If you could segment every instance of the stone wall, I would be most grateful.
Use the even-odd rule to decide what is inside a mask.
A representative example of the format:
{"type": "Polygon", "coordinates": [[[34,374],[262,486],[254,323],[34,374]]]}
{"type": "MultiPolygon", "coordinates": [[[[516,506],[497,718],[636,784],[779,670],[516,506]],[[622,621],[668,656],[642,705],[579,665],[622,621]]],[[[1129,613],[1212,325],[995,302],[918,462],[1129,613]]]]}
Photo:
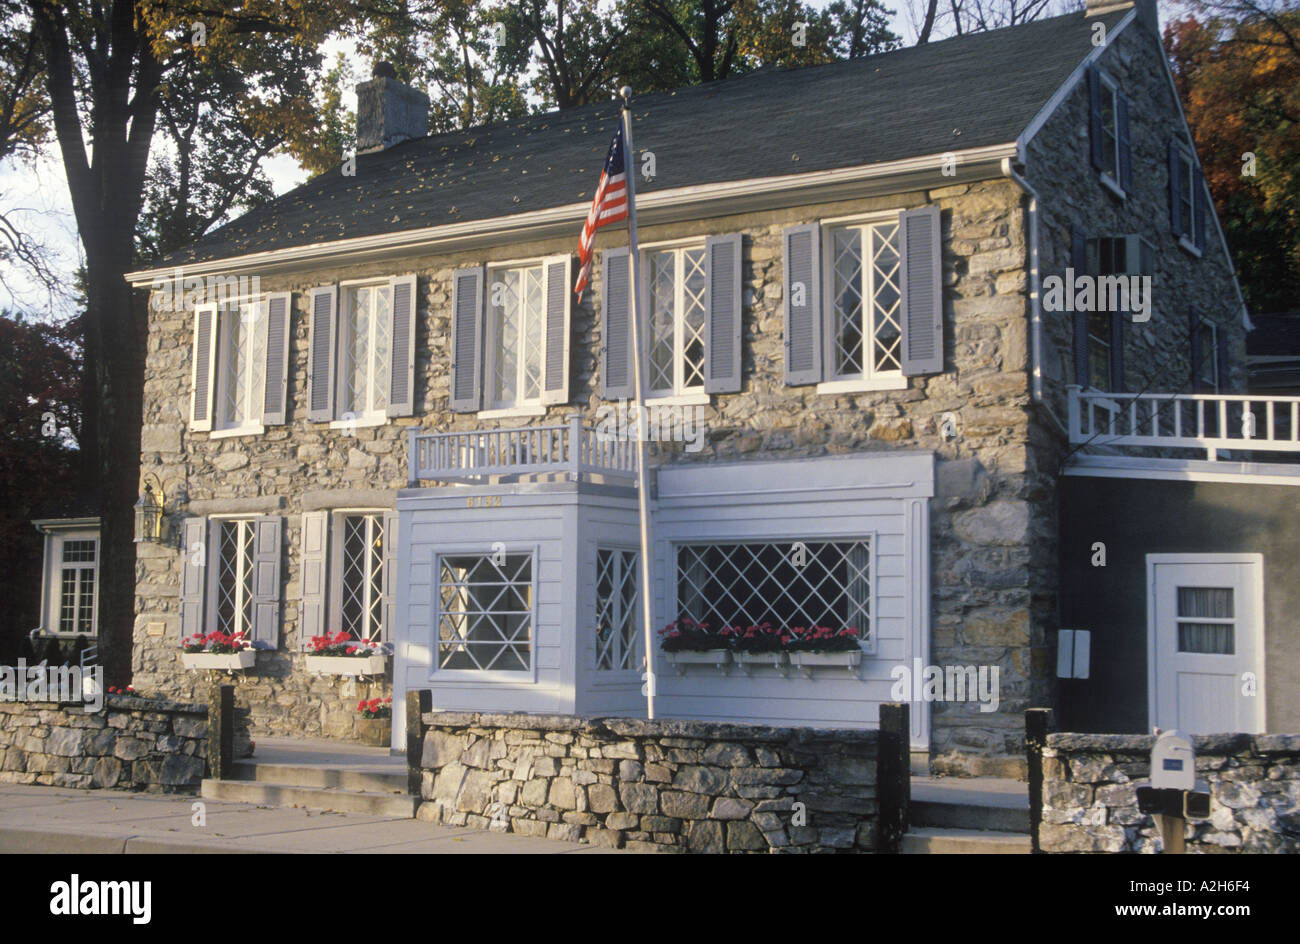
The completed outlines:
{"type": "MultiPolygon", "coordinates": [[[[87,713],[82,703],[0,702],[0,782],[83,788],[111,788],[159,793],[196,792],[205,772],[207,752],[207,706],[200,704],[182,704],[134,697],[108,695],[100,712],[87,713]]],[[[240,743],[248,738],[236,736],[236,754],[247,753],[240,743]]]]}
{"type": "Polygon", "coordinates": [[[872,852],[877,847],[877,732],[861,730],[817,730],[699,722],[433,712],[424,714],[421,796],[417,819],[644,851],[683,852],[872,852]]]}
{"type": "MultiPolygon", "coordinates": [[[[1159,832],[1151,815],[1137,811],[1136,782],[1150,780],[1149,759],[1155,736],[1049,734],[1043,753],[1043,812],[1039,835],[1043,852],[1160,852],[1159,832]]],[[[1210,820],[1186,824],[1187,851],[1198,853],[1249,852],[1300,853],[1300,734],[1192,736],[1198,781],[1207,782],[1212,796],[1210,820]]]]}

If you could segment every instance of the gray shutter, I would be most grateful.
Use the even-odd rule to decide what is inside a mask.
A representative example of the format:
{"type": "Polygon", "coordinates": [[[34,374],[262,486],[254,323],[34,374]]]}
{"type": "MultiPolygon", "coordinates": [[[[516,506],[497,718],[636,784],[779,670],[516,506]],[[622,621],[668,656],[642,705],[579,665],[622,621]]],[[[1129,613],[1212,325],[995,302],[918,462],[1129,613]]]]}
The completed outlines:
{"type": "Polygon", "coordinates": [[[1215,335],[1216,343],[1216,355],[1217,386],[1216,393],[1229,393],[1232,388],[1230,372],[1230,360],[1229,339],[1223,325],[1221,323],[1216,329],[1215,335]]]}
{"type": "Polygon", "coordinates": [[[1131,146],[1129,120],[1129,108],[1126,96],[1116,91],[1116,132],[1119,153],[1118,160],[1119,183],[1126,192],[1131,192],[1133,188],[1131,146]]]}
{"type": "Polygon", "coordinates": [[[1111,392],[1124,392],[1125,388],[1124,371],[1124,326],[1129,314],[1121,311],[1113,311],[1111,315],[1111,340],[1109,369],[1111,380],[1111,392]]]}
{"type": "Polygon", "coordinates": [[[1171,140],[1168,145],[1167,159],[1168,163],[1169,183],[1170,217],[1171,231],[1175,237],[1181,236],[1185,231],[1181,215],[1181,176],[1182,166],[1180,149],[1176,140],[1171,140]]]}
{"type": "Polygon", "coordinates": [[[706,238],[706,296],[708,307],[705,336],[705,392],[710,393],[732,393],[741,390],[741,342],[743,313],[742,274],[742,234],[731,234],[706,238]]]}
{"type": "Polygon", "coordinates": [[[415,274],[390,279],[391,325],[390,380],[387,413],[389,417],[413,415],[414,411],[414,379],[415,341],[417,322],[417,282],[415,274]]]}
{"type": "Polygon", "coordinates": [[[821,229],[818,223],[786,227],[783,233],[783,293],[785,352],[785,384],[790,385],[816,384],[822,381],[822,351],[823,315],[821,301],[821,229]]]}
{"type": "Polygon", "coordinates": [[[1087,70],[1089,103],[1090,152],[1092,166],[1098,170],[1104,169],[1103,144],[1103,126],[1101,104],[1101,81],[1099,72],[1096,66],[1092,65],[1087,70]]]}
{"type": "Polygon", "coordinates": [[[899,240],[900,246],[901,319],[901,367],[904,376],[942,373],[944,368],[942,267],[941,222],[939,209],[936,205],[900,212],[899,240]]]}
{"type": "Polygon", "coordinates": [[[329,511],[304,512],[301,517],[301,606],[299,614],[299,648],[307,648],[312,636],[323,635],[326,630],[329,518],[329,511]]]}
{"type": "Polygon", "coordinates": [[[569,376],[572,287],[572,257],[567,254],[543,259],[545,300],[543,378],[541,400],[543,404],[563,404],[569,402],[569,376]]]}
{"type": "Polygon", "coordinates": [[[267,326],[264,407],[262,421],[264,425],[282,425],[286,423],[287,413],[287,384],[291,323],[291,297],[288,292],[269,295],[266,300],[267,326]]]}
{"type": "Polygon", "coordinates": [[[601,254],[602,278],[602,335],[601,396],[606,399],[632,398],[633,394],[632,343],[630,324],[630,289],[629,254],[627,248],[605,249],[601,254]]]}
{"type": "Polygon", "coordinates": [[[396,598],[397,594],[399,537],[398,528],[398,513],[394,511],[386,511],[383,516],[382,573],[382,590],[383,596],[381,630],[381,641],[390,646],[394,643],[396,635],[396,598]]]}
{"type": "Polygon", "coordinates": [[[253,588],[253,608],[252,645],[259,649],[278,649],[281,608],[280,603],[281,538],[283,525],[282,516],[267,516],[254,519],[253,588]]]}
{"type": "Polygon", "coordinates": [[[309,354],[309,397],[308,420],[315,422],[327,422],[334,419],[333,386],[334,341],[336,325],[337,297],[337,285],[312,289],[309,296],[311,332],[309,354]]]}
{"type": "Polygon", "coordinates": [[[181,574],[179,598],[179,637],[181,641],[190,636],[204,632],[205,575],[209,558],[206,539],[206,520],[200,517],[187,517],[182,521],[181,574]]]}
{"type": "Polygon", "coordinates": [[[216,357],[215,333],[217,318],[217,309],[215,305],[202,305],[195,308],[195,335],[193,348],[192,397],[190,429],[198,431],[211,431],[213,427],[212,419],[213,391],[216,357]]]}
{"type": "Polygon", "coordinates": [[[453,287],[450,394],[450,409],[455,412],[477,412],[480,408],[482,393],[480,379],[482,356],[484,309],[484,270],[481,266],[457,270],[453,274],[453,287]]]}
{"type": "Polygon", "coordinates": [[[1191,366],[1191,389],[1194,393],[1202,392],[1203,386],[1200,376],[1200,370],[1204,354],[1201,350],[1199,327],[1199,317],[1195,311],[1189,311],[1188,315],[1189,325],[1189,342],[1191,366]]]}
{"type": "Polygon", "coordinates": [[[1194,243],[1198,250],[1204,251],[1206,244],[1206,238],[1208,223],[1209,208],[1203,172],[1198,166],[1194,171],[1192,184],[1193,210],[1193,219],[1190,224],[1192,230],[1194,243]]]}
{"type": "MultiPolygon", "coordinates": [[[[1088,312],[1075,310],[1073,318],[1074,354],[1075,383],[1084,389],[1090,385],[1090,367],[1088,335],[1088,312]]],[[[1081,274],[1087,274],[1087,236],[1085,231],[1077,225],[1073,225],[1071,231],[1070,267],[1075,277],[1081,274]]],[[[1073,296],[1074,288],[1071,280],[1067,280],[1065,290],[1073,296]]]]}

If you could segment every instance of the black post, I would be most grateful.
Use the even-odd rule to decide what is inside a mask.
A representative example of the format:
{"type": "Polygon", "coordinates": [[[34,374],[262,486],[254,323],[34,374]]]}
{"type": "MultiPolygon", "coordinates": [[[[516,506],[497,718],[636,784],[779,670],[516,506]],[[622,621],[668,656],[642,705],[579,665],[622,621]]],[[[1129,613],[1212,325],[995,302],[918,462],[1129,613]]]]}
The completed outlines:
{"type": "Polygon", "coordinates": [[[1054,717],[1052,709],[1039,708],[1027,710],[1025,715],[1026,733],[1026,745],[1028,768],[1028,785],[1030,809],[1031,853],[1040,853],[1039,833],[1042,811],[1043,768],[1042,753],[1046,743],[1047,735],[1054,729],[1054,717]]]}
{"type": "Polygon", "coordinates": [[[901,850],[902,837],[908,831],[910,812],[910,732],[909,705],[905,703],[883,703],[879,711],[878,773],[878,836],[877,853],[896,854],[901,850]]]}
{"type": "Polygon", "coordinates": [[[208,761],[209,775],[216,779],[229,779],[232,774],[234,746],[234,686],[213,683],[209,690],[208,713],[208,761]]]}
{"type": "Polygon", "coordinates": [[[431,690],[407,690],[406,695],[406,745],[408,765],[408,793],[412,796],[419,796],[421,787],[421,765],[424,736],[427,730],[422,717],[424,713],[432,710],[431,690]]]}

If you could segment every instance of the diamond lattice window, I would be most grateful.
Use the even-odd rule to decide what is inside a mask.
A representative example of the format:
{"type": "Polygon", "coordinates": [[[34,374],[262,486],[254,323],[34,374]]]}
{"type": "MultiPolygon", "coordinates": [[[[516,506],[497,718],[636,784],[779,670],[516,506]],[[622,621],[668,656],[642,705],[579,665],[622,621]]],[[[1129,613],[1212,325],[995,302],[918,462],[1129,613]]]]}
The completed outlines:
{"type": "Polygon", "coordinates": [[[493,410],[540,404],[544,340],[543,331],[545,314],[544,269],[540,266],[491,271],[489,283],[489,308],[491,315],[489,330],[491,361],[490,375],[491,383],[490,405],[493,410]]]}
{"type": "Polygon", "coordinates": [[[359,418],[384,414],[387,406],[387,388],[391,359],[391,336],[392,306],[391,287],[386,284],[348,287],[344,292],[340,353],[342,361],[340,368],[340,419],[359,418]]]}
{"type": "Polygon", "coordinates": [[[224,633],[243,632],[251,637],[254,599],[254,522],[248,520],[220,521],[218,528],[216,608],[216,629],[224,633]]]}
{"type": "Polygon", "coordinates": [[[667,395],[703,390],[704,381],[704,335],[706,323],[706,254],[703,247],[656,250],[647,254],[649,269],[649,388],[652,393],[667,395]]]}
{"type": "Polygon", "coordinates": [[[264,394],[266,355],[266,328],[265,305],[260,302],[246,302],[220,309],[219,326],[221,342],[220,381],[220,428],[233,428],[261,422],[264,394]]]}
{"type": "Polygon", "coordinates": [[[526,671],[530,669],[533,617],[532,555],[512,554],[487,554],[483,555],[448,555],[440,559],[440,611],[438,641],[438,665],[444,669],[526,671]]]}
{"type": "Polygon", "coordinates": [[[340,628],[359,641],[379,641],[382,631],[383,607],[383,573],[384,531],[382,514],[345,515],[342,520],[342,562],[340,593],[340,628]]]}
{"type": "Polygon", "coordinates": [[[603,670],[636,669],[639,657],[637,644],[639,633],[637,578],[638,556],[636,551],[602,548],[597,550],[596,587],[596,668],[603,670]]]}
{"type": "Polygon", "coordinates": [[[898,221],[888,221],[831,229],[830,244],[831,260],[832,324],[829,334],[830,360],[835,380],[865,379],[886,375],[901,376],[901,293],[898,221]]]}
{"type": "Polygon", "coordinates": [[[870,544],[866,541],[786,541],[782,542],[678,545],[677,550],[677,586],[678,616],[710,624],[711,628],[757,625],[767,622],[778,628],[828,626],[834,629],[855,628],[861,641],[869,640],[871,611],[870,544]]]}

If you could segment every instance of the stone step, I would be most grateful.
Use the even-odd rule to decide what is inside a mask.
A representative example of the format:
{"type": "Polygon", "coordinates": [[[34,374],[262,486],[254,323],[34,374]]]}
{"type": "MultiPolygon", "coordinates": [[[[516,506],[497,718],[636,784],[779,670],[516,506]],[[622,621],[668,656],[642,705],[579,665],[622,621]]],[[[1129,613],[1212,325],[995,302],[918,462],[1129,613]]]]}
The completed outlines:
{"type": "Polygon", "coordinates": [[[973,778],[929,778],[913,778],[911,788],[910,825],[917,827],[983,830],[1028,834],[1030,827],[1028,788],[1026,783],[1008,779],[977,777],[973,778]]]}
{"type": "Polygon", "coordinates": [[[902,837],[902,854],[1029,854],[1031,850],[1030,836],[1018,833],[987,830],[950,829],[924,827],[912,829],[902,837]]]}
{"type": "Polygon", "coordinates": [[[1030,830],[1029,809],[1023,809],[926,800],[913,800],[910,807],[910,822],[913,827],[948,828],[952,829],[994,831],[1027,835],[1030,830]]]}
{"type": "Polygon", "coordinates": [[[388,792],[374,792],[328,788],[317,788],[261,781],[203,779],[200,796],[210,799],[277,807],[295,807],[344,813],[360,813],[379,816],[413,818],[419,801],[416,797],[398,795],[388,792]]]}
{"type": "Polygon", "coordinates": [[[235,762],[231,779],[272,783],[288,786],[381,793],[406,794],[408,786],[406,770],[326,767],[322,766],[257,762],[235,762]]]}

